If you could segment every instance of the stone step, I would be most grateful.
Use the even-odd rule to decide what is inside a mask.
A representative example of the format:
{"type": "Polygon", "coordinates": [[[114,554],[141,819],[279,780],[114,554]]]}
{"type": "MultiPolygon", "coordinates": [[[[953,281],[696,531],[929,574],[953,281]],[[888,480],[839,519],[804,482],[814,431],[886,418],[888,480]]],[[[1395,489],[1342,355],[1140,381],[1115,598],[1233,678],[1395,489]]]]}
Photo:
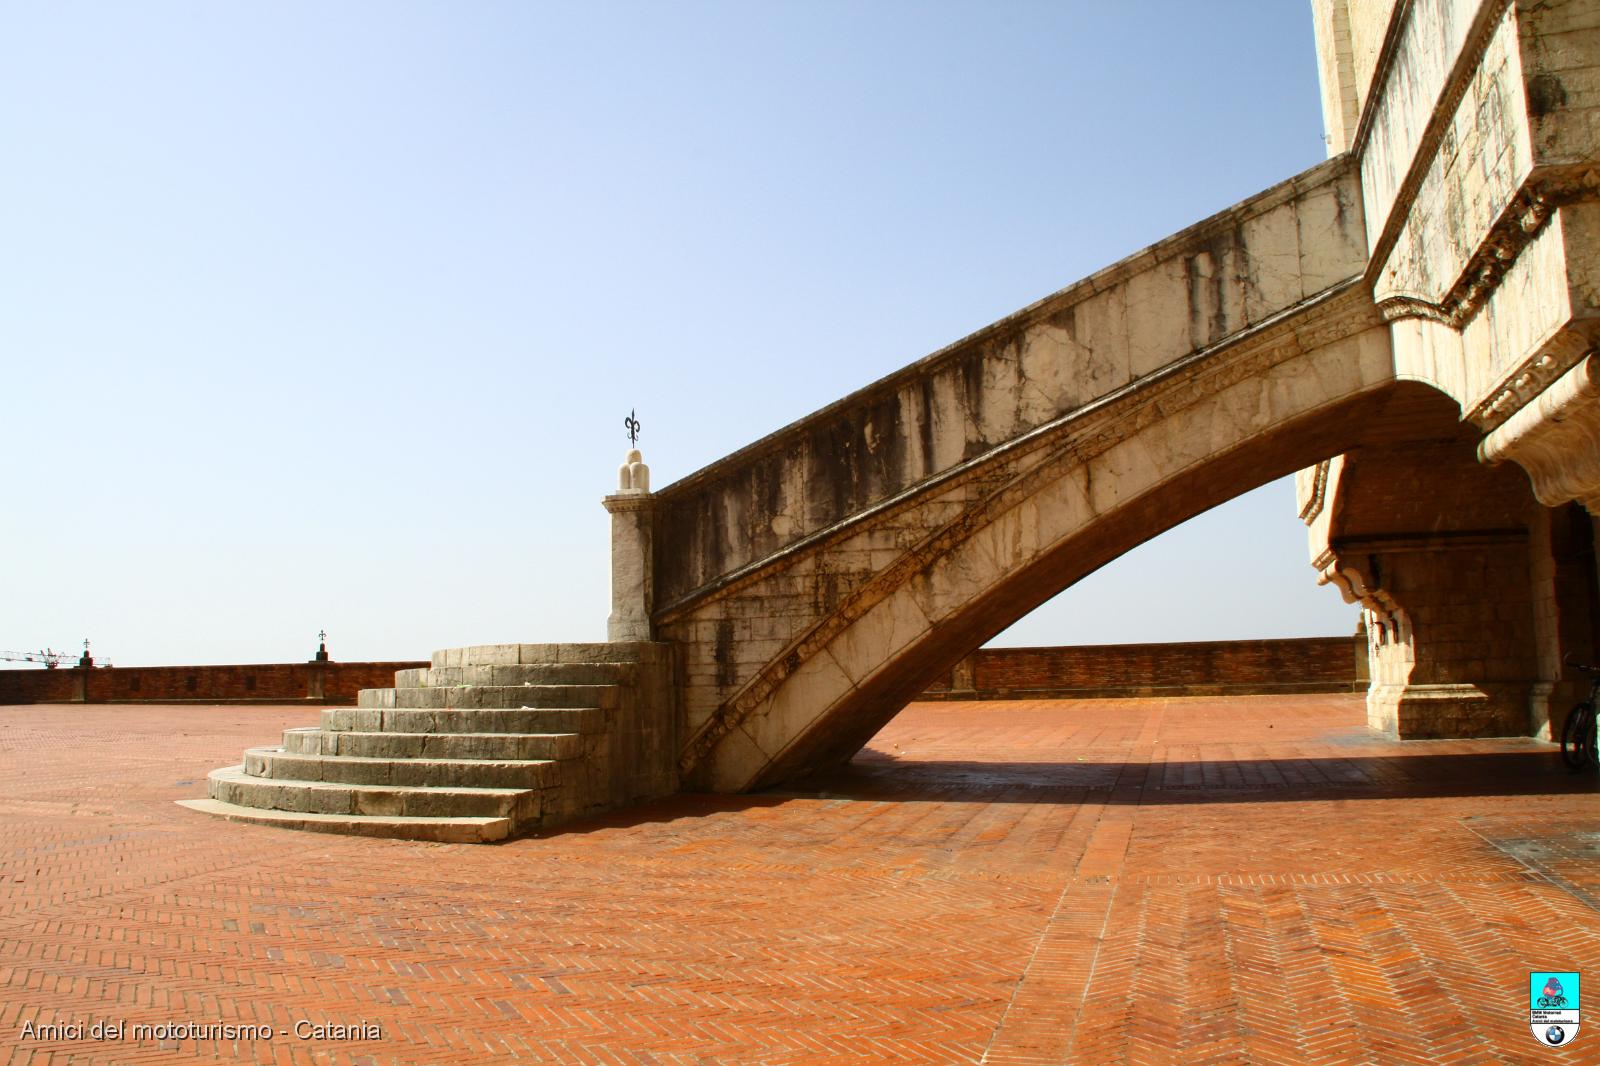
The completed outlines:
{"type": "Polygon", "coordinates": [[[461,685],[486,686],[555,685],[632,685],[638,677],[638,663],[580,663],[495,664],[403,670],[396,673],[395,688],[437,688],[461,685]]]}
{"type": "Polygon", "coordinates": [[[511,819],[503,817],[400,817],[280,811],[246,807],[213,799],[176,800],[181,806],[232,821],[300,830],[372,837],[459,843],[485,843],[503,840],[511,833],[511,819]]]}
{"type": "Polygon", "coordinates": [[[283,749],[290,754],[333,755],[395,759],[426,758],[461,760],[566,760],[580,757],[583,750],[582,736],[577,733],[419,733],[334,731],[307,727],[284,731],[283,749]]]}
{"type": "Polygon", "coordinates": [[[549,644],[513,644],[474,646],[436,651],[432,657],[432,666],[436,668],[476,665],[495,665],[561,663],[661,662],[671,653],[669,644],[642,642],[614,642],[610,643],[549,644]]]}
{"type": "Polygon", "coordinates": [[[373,785],[392,785],[435,788],[464,787],[549,789],[559,784],[559,764],[549,760],[457,760],[437,758],[394,759],[351,756],[289,753],[279,748],[248,748],[244,755],[244,769],[248,776],[286,780],[373,785]]]}
{"type": "Polygon", "coordinates": [[[330,707],[321,710],[321,726],[324,730],[338,732],[470,734],[483,733],[521,734],[544,733],[573,733],[588,734],[601,731],[605,724],[605,712],[589,707],[540,707],[457,709],[393,709],[330,707]]]}
{"type": "Polygon", "coordinates": [[[513,686],[458,686],[435,688],[365,689],[358,693],[357,708],[377,709],[392,708],[452,708],[473,709],[566,708],[589,707],[614,708],[619,700],[619,689],[610,685],[542,685],[524,684],[513,686]]]}
{"type": "Polygon", "coordinates": [[[511,819],[512,828],[537,821],[542,810],[542,793],[533,789],[369,785],[256,777],[245,774],[243,764],[212,771],[208,776],[210,798],[243,807],[306,813],[375,815],[393,817],[495,817],[511,819]]]}

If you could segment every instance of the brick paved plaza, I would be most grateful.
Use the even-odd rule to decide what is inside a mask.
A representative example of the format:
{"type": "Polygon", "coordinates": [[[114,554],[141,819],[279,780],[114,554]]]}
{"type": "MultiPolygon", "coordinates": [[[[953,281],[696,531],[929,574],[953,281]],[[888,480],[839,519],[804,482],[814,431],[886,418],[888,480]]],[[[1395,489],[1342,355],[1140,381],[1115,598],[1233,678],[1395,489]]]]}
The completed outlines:
{"type": "Polygon", "coordinates": [[[558,833],[496,846],[440,845],[316,835],[224,823],[171,802],[203,795],[205,772],[316,717],[314,709],[268,707],[40,706],[0,707],[0,1047],[9,1063],[246,1061],[355,1063],[1244,1062],[1600,1062],[1600,1013],[1566,1050],[1541,1050],[1528,1031],[1524,993],[1530,969],[1584,970],[1589,1011],[1600,1012],[1600,809],[1592,780],[1569,777],[1550,746],[1530,740],[1389,743],[1366,731],[1360,696],[913,705],[845,773],[784,795],[676,798],[558,833]],[[271,1039],[135,1041],[134,1025],[270,1025],[271,1039]],[[381,1039],[296,1038],[296,1023],[379,1026],[381,1039]],[[82,1025],[52,1040],[23,1037],[27,1025],[82,1025]],[[92,1037],[94,1023],[125,1025],[121,1040],[92,1037]]]}

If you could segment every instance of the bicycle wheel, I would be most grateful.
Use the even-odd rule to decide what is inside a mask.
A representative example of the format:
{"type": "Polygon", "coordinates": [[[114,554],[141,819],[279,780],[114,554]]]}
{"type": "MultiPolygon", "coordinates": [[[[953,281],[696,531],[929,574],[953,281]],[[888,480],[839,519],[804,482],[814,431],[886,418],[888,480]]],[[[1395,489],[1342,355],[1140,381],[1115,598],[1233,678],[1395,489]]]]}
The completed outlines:
{"type": "Polygon", "coordinates": [[[1593,764],[1595,753],[1595,709],[1592,703],[1585,702],[1577,705],[1569,713],[1563,728],[1561,744],[1562,759],[1567,768],[1575,772],[1593,764]]]}

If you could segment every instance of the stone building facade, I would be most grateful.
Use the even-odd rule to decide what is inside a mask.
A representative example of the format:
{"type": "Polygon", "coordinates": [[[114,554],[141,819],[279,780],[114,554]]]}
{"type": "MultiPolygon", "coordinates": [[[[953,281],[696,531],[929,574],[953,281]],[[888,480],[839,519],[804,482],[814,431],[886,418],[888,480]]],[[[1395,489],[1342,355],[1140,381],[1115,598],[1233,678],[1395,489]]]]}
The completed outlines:
{"type": "Polygon", "coordinates": [[[1387,326],[1397,380],[1424,382],[1449,401],[1419,407],[1394,440],[1343,453],[1300,473],[1299,494],[1318,573],[1363,607],[1370,643],[1370,722],[1404,737],[1551,733],[1583,685],[1563,657],[1593,660],[1596,630],[1595,515],[1600,508],[1600,163],[1600,6],[1575,0],[1313,0],[1328,154],[1351,158],[1359,170],[1367,262],[1363,280],[1387,326]]]}

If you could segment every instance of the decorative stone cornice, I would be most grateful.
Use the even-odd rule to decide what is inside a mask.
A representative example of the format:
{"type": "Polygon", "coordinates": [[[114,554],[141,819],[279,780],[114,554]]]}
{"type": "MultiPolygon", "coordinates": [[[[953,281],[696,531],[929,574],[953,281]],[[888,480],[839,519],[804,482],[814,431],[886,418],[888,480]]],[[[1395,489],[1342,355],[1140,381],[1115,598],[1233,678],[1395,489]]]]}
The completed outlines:
{"type": "Polygon", "coordinates": [[[1538,350],[1519,367],[1515,368],[1476,405],[1465,413],[1464,418],[1486,433],[1497,429],[1562,375],[1578,364],[1594,348],[1588,338],[1568,330],[1563,330],[1538,350]]]}
{"type": "Polygon", "coordinates": [[[1377,553],[1352,553],[1344,556],[1331,546],[1312,561],[1318,572],[1318,584],[1333,584],[1346,602],[1359,605],[1373,616],[1371,621],[1392,631],[1409,630],[1409,622],[1402,607],[1383,585],[1380,557],[1377,553]]]}
{"type": "Polygon", "coordinates": [[[1331,459],[1322,461],[1306,472],[1308,480],[1304,487],[1305,499],[1299,512],[1299,517],[1304,524],[1311,525],[1324,510],[1331,463],[1331,459]]]}
{"type": "MultiPolygon", "coordinates": [[[[1370,270],[1375,270],[1389,258],[1434,157],[1442,144],[1496,29],[1513,0],[1488,0],[1480,5],[1436,101],[1431,117],[1417,141],[1404,177],[1395,190],[1389,215],[1380,233],[1371,243],[1370,270]]],[[[1369,151],[1379,111],[1386,97],[1395,89],[1390,77],[1403,68],[1404,37],[1414,16],[1414,0],[1396,0],[1382,43],[1366,100],[1353,138],[1351,154],[1363,160],[1369,151]]]]}
{"type": "Polygon", "coordinates": [[[1510,459],[1528,472],[1536,496],[1542,504],[1553,507],[1577,499],[1594,515],[1600,518],[1600,355],[1589,354],[1482,440],[1478,450],[1480,460],[1491,464],[1510,459]]]}
{"type": "Polygon", "coordinates": [[[1377,305],[1386,322],[1418,317],[1440,322],[1460,331],[1479,311],[1520,254],[1544,228],[1558,207],[1580,202],[1600,200],[1600,167],[1576,165],[1534,170],[1504,208],[1452,286],[1437,303],[1411,294],[1380,299],[1377,305]]]}

